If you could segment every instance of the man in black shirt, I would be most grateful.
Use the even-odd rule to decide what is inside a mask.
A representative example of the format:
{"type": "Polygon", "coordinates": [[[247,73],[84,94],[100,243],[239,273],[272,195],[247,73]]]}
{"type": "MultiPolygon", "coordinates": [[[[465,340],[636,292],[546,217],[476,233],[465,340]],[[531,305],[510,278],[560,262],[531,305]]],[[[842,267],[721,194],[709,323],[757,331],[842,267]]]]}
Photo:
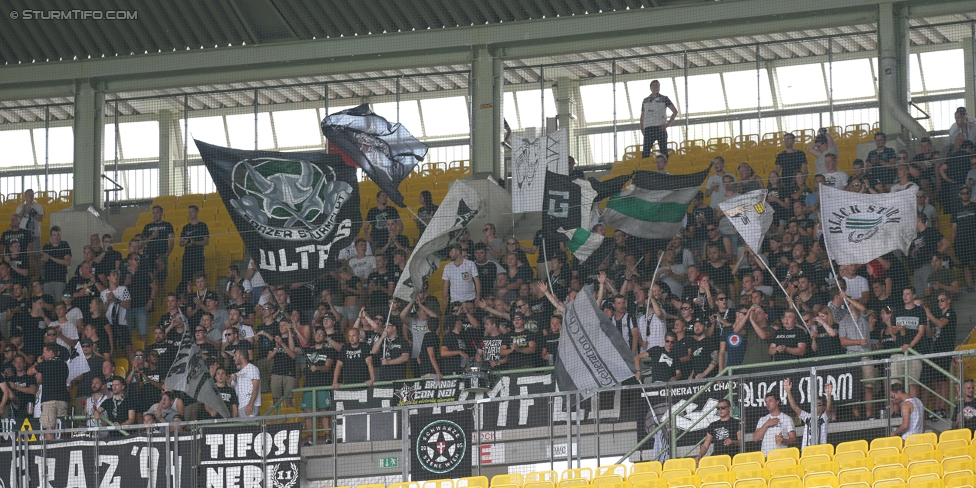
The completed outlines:
{"type": "Polygon", "coordinates": [[[387,221],[401,218],[396,208],[388,205],[388,197],[385,191],[380,190],[376,196],[377,207],[369,208],[363,232],[366,237],[367,241],[375,245],[383,245],[389,240],[389,233],[387,229],[387,221]]]}
{"type": "Polygon", "coordinates": [[[129,326],[125,332],[130,333],[134,330],[142,341],[146,341],[148,314],[153,309],[156,290],[153,281],[151,261],[147,262],[146,266],[142,266],[142,258],[137,254],[132,253],[126,258],[131,276],[126,284],[128,288],[131,299],[130,307],[126,315],[127,322],[129,326]]]}
{"type": "Polygon", "coordinates": [[[665,335],[664,346],[654,346],[647,350],[635,356],[635,368],[637,371],[636,377],[639,382],[642,376],[640,362],[643,358],[649,358],[651,365],[651,382],[665,382],[676,381],[682,378],[679,359],[682,354],[674,352],[674,348],[678,340],[675,332],[667,332],[665,335]]]}
{"type": "Polygon", "coordinates": [[[718,371],[718,362],[717,355],[719,348],[717,337],[711,337],[706,334],[707,330],[704,318],[696,317],[693,322],[693,336],[691,340],[688,344],[691,351],[691,355],[688,367],[690,370],[690,379],[698,379],[712,376],[718,371]]]}
{"type": "Polygon", "coordinates": [[[94,274],[103,286],[108,286],[108,276],[109,272],[116,269],[120,269],[122,262],[122,255],[112,247],[113,241],[111,234],[104,234],[102,237],[102,247],[104,254],[100,262],[95,265],[94,274]]]}
{"type": "Polygon", "coordinates": [[[18,241],[23,245],[26,250],[26,244],[33,241],[33,240],[30,230],[21,228],[20,223],[21,220],[19,215],[15,213],[10,216],[10,229],[7,230],[0,234],[0,244],[3,244],[4,253],[9,253],[10,244],[14,241],[18,241]]]}
{"type": "Polygon", "coordinates": [[[769,354],[774,361],[797,360],[804,357],[808,348],[810,341],[809,334],[800,327],[795,327],[798,319],[795,311],[791,310],[783,311],[782,322],[783,327],[774,332],[772,341],[769,347],[769,354]]]}
{"type": "Polygon", "coordinates": [[[154,331],[154,335],[155,343],[149,349],[159,354],[159,367],[162,372],[164,377],[175,359],[179,349],[179,343],[166,337],[165,331],[161,327],[157,327],[154,331]]]}
{"type": "Polygon", "coordinates": [[[188,210],[188,223],[182,228],[180,238],[180,246],[185,248],[183,259],[181,282],[190,283],[196,274],[205,272],[204,247],[209,245],[210,241],[209,230],[207,224],[198,220],[199,208],[195,205],[189,205],[188,210]]]}
{"type": "MultiPolygon", "coordinates": [[[[100,421],[103,415],[107,421],[116,427],[135,424],[135,405],[133,400],[129,396],[125,394],[125,381],[120,377],[117,376],[112,379],[111,387],[112,391],[112,396],[99,407],[94,413],[94,417],[100,421]]],[[[113,437],[122,435],[120,431],[114,431],[110,433],[113,437]]]]}
{"type": "Polygon", "coordinates": [[[364,383],[367,387],[371,387],[376,378],[369,351],[361,344],[360,331],[352,328],[347,331],[348,344],[339,351],[339,359],[336,363],[333,375],[333,388],[337,390],[340,384],[340,378],[342,378],[342,384],[350,385],[364,383]],[[341,373],[345,368],[345,374],[341,373]]]}
{"type": "Polygon", "coordinates": [[[741,421],[731,416],[732,406],[728,399],[723,399],[718,402],[716,409],[719,415],[719,420],[712,422],[706,429],[706,436],[699,453],[695,458],[697,463],[705,455],[711,445],[714,445],[712,456],[723,455],[733,456],[741,452],[742,442],[741,421]]]}
{"type": "Polygon", "coordinates": [[[175,241],[175,234],[172,224],[163,220],[163,208],[157,205],[152,207],[153,221],[145,225],[141,235],[146,239],[145,257],[147,261],[147,270],[153,271],[153,263],[158,274],[161,282],[165,282],[165,275],[168,264],[168,258],[173,249],[175,241]]]}
{"type": "Polygon", "coordinates": [[[6,367],[12,367],[12,371],[4,370],[4,378],[15,396],[15,400],[11,404],[12,417],[18,420],[22,420],[33,414],[31,410],[37,391],[36,377],[28,374],[26,366],[26,361],[23,355],[17,354],[14,358],[12,364],[6,365],[6,367]]]}
{"type": "MultiPolygon", "coordinates": [[[[67,387],[68,367],[64,361],[56,358],[60,346],[55,343],[49,343],[44,346],[42,356],[38,361],[27,373],[35,375],[36,384],[44,386],[41,401],[41,426],[43,430],[49,430],[57,428],[57,419],[67,416],[70,397],[67,387]]],[[[45,434],[46,440],[54,440],[55,434],[45,434]]]]}
{"type": "Polygon", "coordinates": [[[61,229],[57,226],[52,226],[49,231],[50,239],[42,248],[41,257],[43,264],[43,280],[45,293],[55,297],[61,297],[67,280],[67,268],[71,261],[72,257],[70,246],[67,242],[61,240],[61,229]]]}
{"type": "Polygon", "coordinates": [[[795,139],[795,135],[787,132],[784,136],[784,142],[785,150],[779,153],[776,157],[775,162],[776,168],[780,176],[782,183],[788,194],[792,193],[796,190],[794,176],[799,173],[804,174],[808,173],[806,153],[794,148],[795,139]]]}
{"type": "Polygon", "coordinates": [[[77,266],[78,274],[69,280],[64,290],[64,294],[70,294],[71,298],[71,306],[80,310],[85,314],[90,308],[90,303],[93,297],[100,296],[101,292],[105,287],[97,282],[93,273],[92,263],[89,261],[84,261],[77,266]]]}
{"type": "Polygon", "coordinates": [[[229,385],[229,376],[226,370],[221,367],[217,367],[214,378],[215,382],[215,387],[221,399],[231,414],[231,418],[235,418],[239,416],[238,408],[239,400],[235,388],[229,385]]]}
{"type": "Polygon", "coordinates": [[[508,336],[509,342],[502,349],[501,354],[508,357],[508,364],[510,369],[528,368],[537,366],[539,355],[537,351],[539,341],[538,332],[529,331],[525,326],[526,315],[521,312],[515,312],[512,316],[512,321],[513,327],[512,331],[508,336]]]}
{"type": "MultiPolygon", "coordinates": [[[[902,292],[903,306],[893,309],[892,325],[897,339],[896,343],[905,353],[909,347],[923,354],[929,352],[926,337],[926,331],[927,315],[921,303],[917,298],[915,289],[907,286],[902,292]]],[[[916,380],[921,379],[922,363],[918,360],[898,361],[892,363],[891,368],[892,383],[904,383],[906,364],[908,371],[908,376],[916,380]]],[[[913,397],[918,397],[918,385],[913,381],[909,386],[908,390],[913,397]]]]}
{"type": "Polygon", "coordinates": [[[380,365],[377,377],[378,381],[391,381],[407,378],[406,364],[409,360],[410,352],[410,346],[399,334],[399,330],[394,323],[387,323],[384,328],[379,340],[374,343],[371,352],[372,356],[379,359],[380,365]]]}
{"type": "Polygon", "coordinates": [[[473,253],[474,263],[478,271],[478,277],[486,277],[481,280],[482,292],[483,297],[492,295],[495,291],[495,277],[504,271],[498,263],[488,259],[489,255],[487,245],[483,242],[475,243],[473,253]]]}
{"type": "Polygon", "coordinates": [[[477,362],[487,362],[491,368],[498,368],[507,363],[509,359],[508,355],[502,356],[501,351],[510,344],[510,339],[501,332],[500,328],[499,319],[494,317],[487,317],[484,321],[484,335],[478,348],[476,358],[477,362]]]}

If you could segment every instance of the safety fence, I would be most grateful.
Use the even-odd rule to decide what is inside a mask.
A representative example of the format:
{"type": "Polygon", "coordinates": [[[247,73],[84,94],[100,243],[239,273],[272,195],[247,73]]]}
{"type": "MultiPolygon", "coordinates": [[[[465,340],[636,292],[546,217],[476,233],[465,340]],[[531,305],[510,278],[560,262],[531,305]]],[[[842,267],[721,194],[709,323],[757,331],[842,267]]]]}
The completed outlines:
{"type": "MultiPolygon", "coordinates": [[[[602,466],[697,455],[707,435],[720,442],[720,424],[734,440],[741,431],[743,452],[760,450],[760,443],[752,441],[759,419],[770,411],[765,398],[771,394],[795,423],[796,440],[810,431],[812,443],[832,443],[888,436],[903,420],[892,416],[888,386],[900,382],[909,392],[917,388],[925,400],[926,430],[945,431],[960,422],[976,422],[961,413],[963,372],[976,350],[927,355],[889,356],[901,350],[871,352],[871,359],[838,357],[743,367],[713,378],[671,383],[629,384],[592,392],[558,391],[551,367],[480,377],[424,379],[331,391],[325,409],[292,415],[140,425],[85,427],[86,419],[64,420],[64,428],[50,431],[16,430],[5,433],[0,451],[0,481],[7,487],[62,486],[221,486],[353,486],[423,480],[602,466]],[[792,412],[793,403],[807,412],[828,387],[831,393],[827,439],[820,439],[817,421],[801,422],[792,412]],[[924,383],[911,373],[913,361],[933,369],[938,375],[924,383]],[[714,424],[724,413],[716,408],[724,398],[732,402],[731,423],[714,424]],[[320,430],[323,418],[329,419],[329,437],[306,431],[314,423],[320,430]],[[873,383],[873,397],[865,399],[865,385],[873,383]],[[868,376],[866,367],[875,367],[875,379],[868,376]],[[783,385],[788,378],[792,385],[788,394],[783,385]],[[951,359],[949,370],[938,366],[951,359]],[[941,381],[948,387],[937,395],[941,381]]],[[[789,439],[789,428],[778,433],[789,439]]]]}

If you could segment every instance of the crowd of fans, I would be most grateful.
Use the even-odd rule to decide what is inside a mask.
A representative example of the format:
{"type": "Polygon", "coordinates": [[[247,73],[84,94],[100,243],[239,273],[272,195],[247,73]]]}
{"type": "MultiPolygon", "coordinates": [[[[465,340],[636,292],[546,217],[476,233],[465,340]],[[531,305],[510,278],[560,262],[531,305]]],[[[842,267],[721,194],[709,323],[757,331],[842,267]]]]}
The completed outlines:
{"type": "MultiPolygon", "coordinates": [[[[73,251],[54,226],[43,248],[38,235],[44,212],[29,190],[1,238],[5,253],[0,268],[0,327],[3,336],[2,409],[16,418],[39,414],[41,427],[49,429],[72,408],[95,423],[127,424],[217,417],[219,413],[180,392],[167,391],[163,383],[184,335],[191,333],[232,416],[258,416],[263,392],[292,406],[292,391],[304,377],[303,387],[370,387],[374,382],[461,374],[474,361],[496,370],[530,368],[555,364],[565,307],[591,283],[596,300],[636,356],[641,375],[658,382],[711,377],[732,366],[845,354],[860,358],[869,350],[940,352],[954,349],[956,318],[951,303],[959,293],[972,290],[972,268],[976,258],[976,212],[971,202],[976,175],[976,122],[959,109],[955,126],[963,127],[942,154],[925,138],[917,155],[890,149],[883,133],[875,136],[876,147],[848,173],[837,170],[837,147],[825,129],[805,152],[793,147],[794,137],[787,133],[775,169],[764,179],[745,162],[730,173],[722,156],[714,158],[713,171],[689,209],[682,233],[663,243],[612,233],[613,251],[600,266],[583,267],[562,244],[547,245],[541,229],[529,247],[485,223],[478,239],[465,231],[459,243],[444,251],[443,279],[408,303],[391,298],[412,249],[400,215],[381,191],[365,219],[363,235],[339,255],[339,268],[310,282],[269,287],[255,263],[227,268],[226,285],[215,289],[204,273],[204,248],[209,245],[209,230],[194,205],[187,208],[189,223],[177,232],[158,206],[152,208],[153,221],[120,252],[114,249],[111,235],[95,236],[83,248],[84,262],[69,271],[73,251]],[[891,253],[865,264],[841,266],[834,277],[822,240],[817,187],[806,186],[812,169],[815,182],[855,192],[915,191],[918,235],[908,256],[891,253]],[[765,187],[776,219],[760,249],[746,249],[718,206],[724,199],[765,187]],[[180,286],[164,290],[170,254],[176,245],[184,246],[180,286]],[[90,368],[67,387],[68,365],[77,343],[90,368]],[[116,357],[128,360],[125,375],[117,375],[116,357]],[[950,228],[940,228],[940,211],[951,215],[950,228]],[[157,324],[146,323],[154,308],[162,313],[157,324]],[[965,282],[957,280],[955,268],[962,268],[965,282]]],[[[910,375],[946,390],[945,378],[918,362],[906,362],[910,375]]],[[[306,411],[331,409],[330,391],[303,394],[299,408],[306,411]]],[[[423,192],[415,223],[422,232],[437,208],[428,192],[423,192]]],[[[883,385],[866,381],[862,395],[868,400],[882,394],[883,385]]],[[[863,378],[879,377],[873,367],[863,366],[863,378]]],[[[667,157],[659,155],[658,170],[667,171],[667,157]]],[[[870,403],[856,416],[874,416],[870,403]]],[[[935,410],[949,408],[932,398],[935,410]]],[[[919,395],[914,383],[907,394],[919,395]]],[[[606,234],[599,223],[591,230],[606,234]]]]}

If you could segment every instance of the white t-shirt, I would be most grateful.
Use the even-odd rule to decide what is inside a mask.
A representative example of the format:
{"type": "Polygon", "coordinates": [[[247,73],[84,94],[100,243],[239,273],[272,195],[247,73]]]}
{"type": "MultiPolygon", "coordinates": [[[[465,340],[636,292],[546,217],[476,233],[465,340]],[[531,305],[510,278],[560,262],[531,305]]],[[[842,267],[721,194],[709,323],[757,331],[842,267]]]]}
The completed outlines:
{"type": "MultiPolygon", "coordinates": [[[[268,286],[258,270],[255,270],[254,273],[250,279],[250,288],[246,288],[245,292],[249,291],[255,287],[263,287],[268,286]]],[[[249,262],[249,267],[253,267],[254,263],[253,259],[249,262]]]]}
{"type": "Polygon", "coordinates": [[[890,190],[890,193],[894,193],[915,188],[913,191],[917,191],[917,185],[912,182],[907,183],[903,185],[904,184],[897,183],[893,185],[890,190]]]}
{"type": "MultiPolygon", "coordinates": [[[[358,254],[355,247],[355,241],[348,246],[340,251],[338,257],[339,260],[347,261],[357,257],[358,254]]],[[[367,243],[366,254],[368,256],[372,256],[373,252],[370,243],[367,243]]]]}
{"type": "Polygon", "coordinates": [[[846,173],[839,171],[833,171],[835,172],[822,173],[825,179],[826,184],[834,188],[843,190],[848,184],[848,176],[846,173]]]}
{"type": "Polygon", "coordinates": [[[106,317],[111,325],[127,325],[126,316],[127,309],[120,305],[121,301],[132,300],[127,287],[120,285],[113,291],[116,301],[108,302],[108,293],[111,291],[107,288],[101,292],[101,300],[107,304],[106,317]]]}
{"type": "Polygon", "coordinates": [[[234,386],[239,400],[239,416],[243,417],[246,416],[245,409],[251,399],[252,390],[257,396],[254,403],[254,408],[250,416],[256,416],[261,405],[261,398],[260,381],[258,381],[256,392],[254,391],[253,380],[260,380],[260,373],[257,367],[252,363],[249,364],[236,373],[237,379],[234,386]]]}
{"type": "MultiPolygon", "coordinates": [[[[806,411],[802,411],[800,415],[800,419],[805,425],[802,441],[802,445],[801,449],[810,445],[811,439],[810,419],[812,418],[812,414],[806,411]]],[[[829,418],[826,412],[818,419],[819,434],[818,439],[818,444],[827,444],[827,433],[829,421],[829,418]]]]}
{"type": "MultiPolygon", "coordinates": [[[[714,190],[713,196],[719,193],[724,193],[725,189],[724,187],[723,180],[724,175],[713,174],[707,179],[706,183],[705,188],[709,189],[718,188],[714,190]],[[713,186],[717,184],[717,187],[713,186]]],[[[733,181],[735,181],[735,177],[730,173],[726,172],[725,175],[733,176],[733,181]]]]}
{"type": "Polygon", "coordinates": [[[667,107],[673,105],[667,96],[658,93],[657,95],[650,95],[643,100],[642,105],[642,112],[644,124],[643,128],[660,126],[666,124],[668,120],[667,113],[667,107]]]}
{"type": "MultiPolygon", "coordinates": [[[[40,237],[40,222],[43,217],[44,213],[43,209],[40,204],[35,202],[26,212],[25,218],[22,218],[20,224],[20,228],[30,230],[35,238],[40,237]],[[30,217],[29,221],[26,217],[30,217]]],[[[15,210],[15,213],[19,215],[24,211],[24,204],[19,204],[15,210]]],[[[26,244],[22,245],[22,250],[26,251],[26,244]]]]}
{"type": "Polygon", "coordinates": [[[477,268],[473,261],[464,259],[459,267],[454,261],[449,262],[445,267],[443,274],[443,280],[449,281],[450,290],[449,290],[451,302],[466,301],[473,301],[476,297],[476,290],[474,278],[478,276],[477,268]]]}
{"type": "Polygon", "coordinates": [[[846,294],[853,299],[857,300],[861,298],[863,293],[870,291],[870,286],[868,280],[861,276],[856,276],[852,278],[848,278],[844,277],[847,287],[846,294]]]}
{"type": "Polygon", "coordinates": [[[816,174],[824,174],[828,171],[826,169],[825,158],[825,154],[831,154],[838,155],[838,149],[836,145],[828,145],[827,149],[820,155],[816,158],[815,165],[816,174]]]}
{"type": "Polygon", "coordinates": [[[777,444],[774,437],[778,434],[782,435],[784,439],[788,437],[789,432],[795,432],[795,427],[791,417],[782,411],[776,416],[768,414],[759,419],[756,429],[761,427],[769,420],[774,417],[779,419],[779,424],[766,430],[761,442],[761,449],[764,454],[768,455],[771,450],[778,449],[787,448],[788,446],[784,444],[777,444]]]}
{"type": "Polygon", "coordinates": [[[369,274],[376,268],[376,261],[374,256],[367,255],[362,258],[355,257],[349,260],[348,264],[353,269],[353,273],[358,277],[364,280],[368,278],[369,274]]]}
{"type": "Polygon", "coordinates": [[[638,352],[642,352],[656,346],[663,346],[667,329],[666,323],[655,314],[652,307],[649,314],[638,317],[638,325],[642,338],[646,343],[646,347],[642,349],[638,352]]]}
{"type": "MultiPolygon", "coordinates": [[[[75,341],[79,340],[79,334],[77,324],[77,322],[71,319],[66,316],[66,322],[62,323],[55,321],[50,325],[58,325],[61,327],[61,331],[64,336],[75,341]]],[[[56,341],[58,344],[70,350],[74,349],[74,347],[68,345],[65,341],[58,337],[56,341]]]]}

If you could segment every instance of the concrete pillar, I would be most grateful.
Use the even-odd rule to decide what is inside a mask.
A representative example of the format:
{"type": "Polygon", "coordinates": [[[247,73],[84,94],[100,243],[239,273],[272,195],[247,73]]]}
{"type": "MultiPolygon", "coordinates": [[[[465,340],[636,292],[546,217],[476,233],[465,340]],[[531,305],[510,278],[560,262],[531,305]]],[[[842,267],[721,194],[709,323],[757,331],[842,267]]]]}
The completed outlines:
{"type": "Polygon", "coordinates": [[[74,188],[74,205],[91,205],[98,209],[102,208],[103,198],[101,176],[103,172],[103,158],[102,151],[104,124],[104,88],[96,82],[89,80],[78,80],[75,84],[73,134],[74,132],[74,162],[73,166],[74,188]]]}
{"type": "MultiPolygon", "coordinates": [[[[575,140],[575,130],[576,126],[575,121],[576,102],[575,95],[578,91],[578,81],[565,77],[558,77],[554,89],[558,129],[567,129],[567,140],[570,141],[570,155],[574,155],[576,147],[575,140]]],[[[580,158],[575,156],[578,163],[580,158]]]]}
{"type": "Polygon", "coordinates": [[[159,148],[159,160],[158,164],[159,184],[159,195],[177,195],[182,193],[184,176],[182,160],[178,166],[174,162],[182,155],[182,136],[180,118],[171,111],[163,109],[158,112],[159,148]]]}
{"type": "Polygon", "coordinates": [[[909,34],[906,8],[889,3],[880,3],[878,12],[879,102],[879,117],[882,131],[888,133],[891,140],[895,134],[906,132],[890,108],[884,101],[890,97],[896,106],[907,110],[910,99],[909,76],[909,34]]]}
{"type": "Polygon", "coordinates": [[[504,80],[501,60],[494,51],[486,47],[479,47],[474,50],[472,63],[473,109],[471,129],[471,146],[472,168],[474,174],[489,173],[498,180],[503,179],[504,171],[502,165],[503,149],[501,145],[504,133],[502,128],[504,117],[502,91],[504,80]]]}
{"type": "Polygon", "coordinates": [[[965,105],[972,114],[976,107],[976,66],[974,66],[974,57],[976,53],[974,49],[974,42],[976,42],[976,38],[972,37],[972,31],[960,40],[960,46],[963,51],[965,90],[965,105]]]}

